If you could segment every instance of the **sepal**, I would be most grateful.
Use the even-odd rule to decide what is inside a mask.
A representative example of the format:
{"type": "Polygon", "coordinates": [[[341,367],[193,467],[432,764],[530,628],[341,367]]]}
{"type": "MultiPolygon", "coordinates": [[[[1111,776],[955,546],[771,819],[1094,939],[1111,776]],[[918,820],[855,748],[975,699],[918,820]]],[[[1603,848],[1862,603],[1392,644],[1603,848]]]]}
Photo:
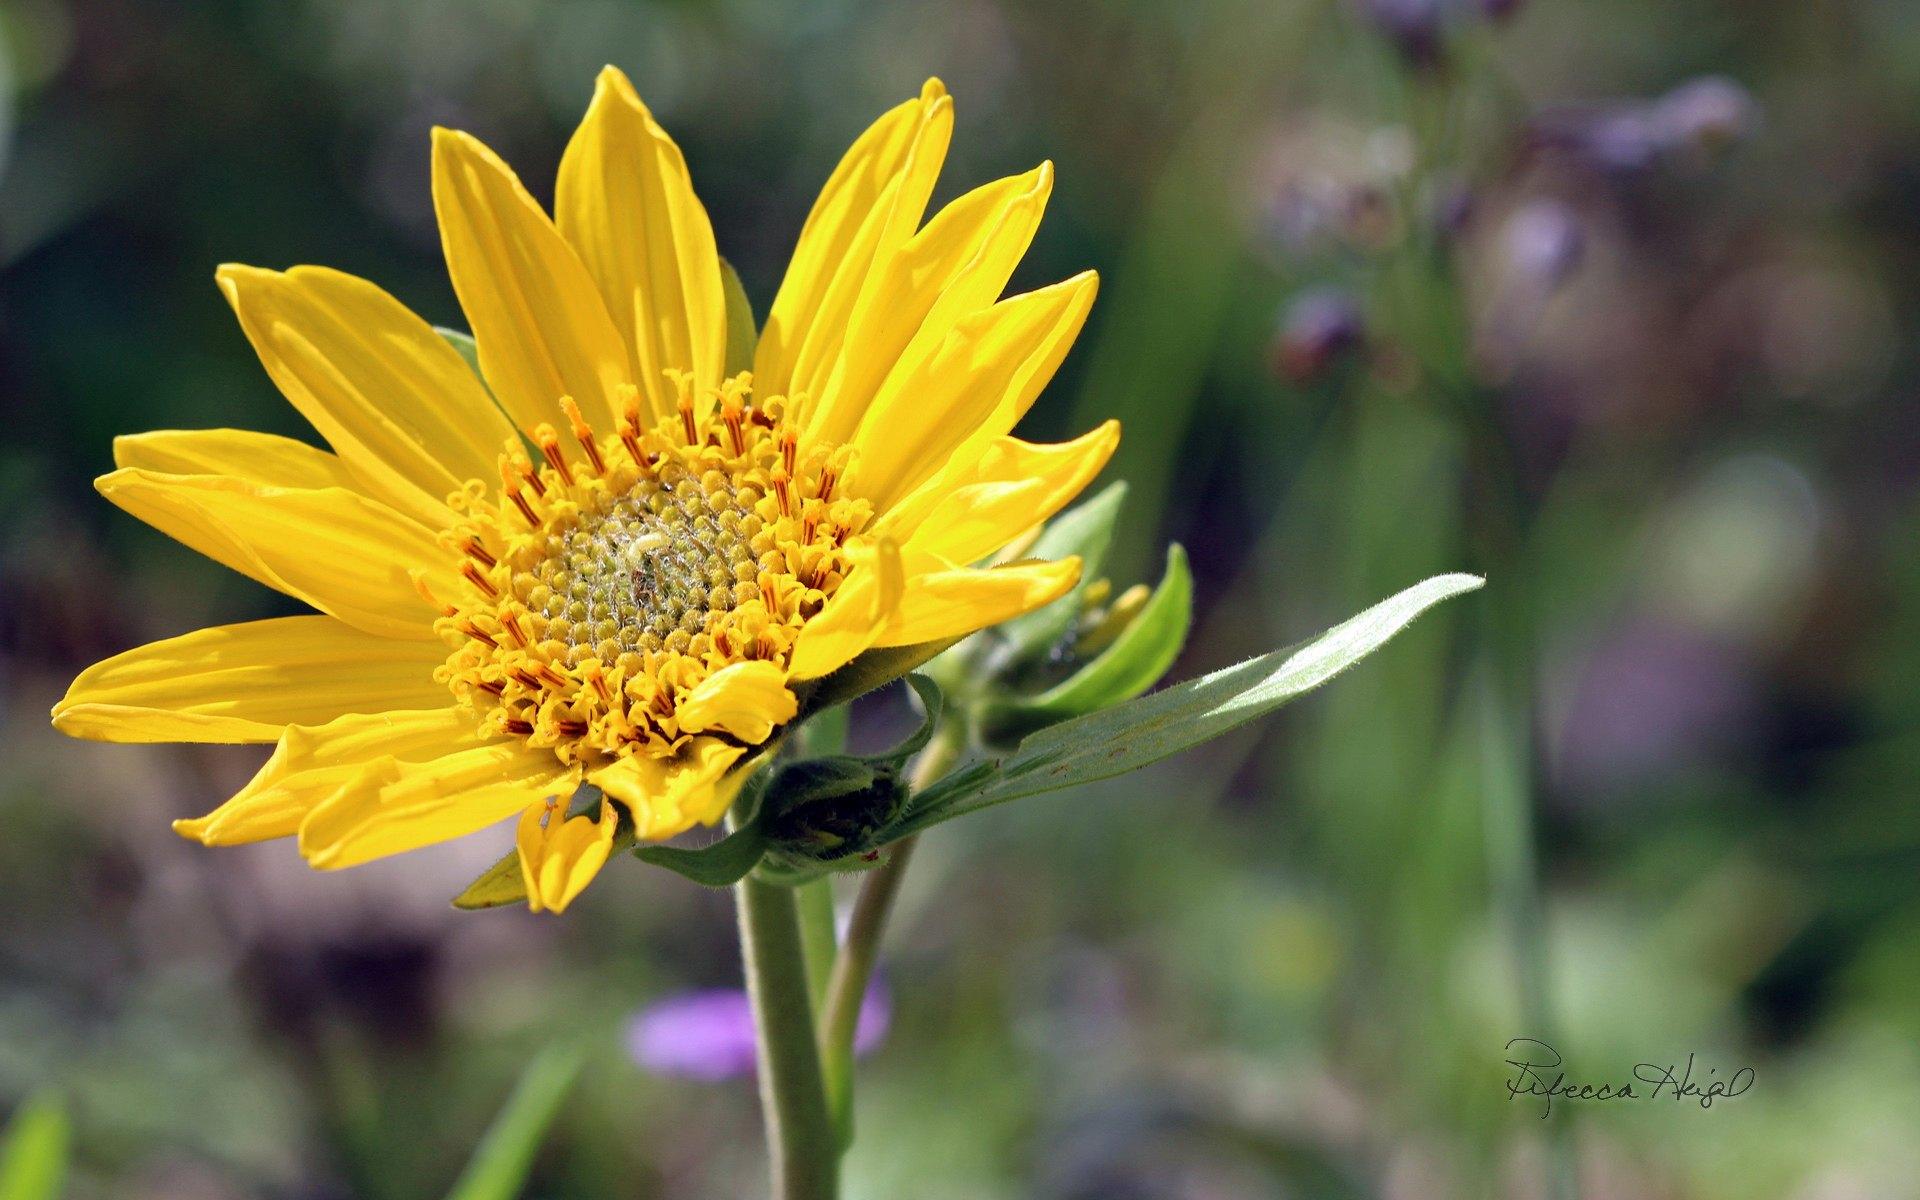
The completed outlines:
{"type": "Polygon", "coordinates": [[[1138,585],[1111,604],[1089,604],[1053,649],[1041,669],[1056,676],[1064,667],[1070,674],[1040,691],[1024,692],[1011,685],[991,687],[979,703],[975,717],[977,734],[986,745],[1008,747],[1025,735],[1052,724],[1118,704],[1146,692],[1170,669],[1184,644],[1191,620],[1192,582],[1184,549],[1176,543],[1169,547],[1162,580],[1152,591],[1138,585]]]}

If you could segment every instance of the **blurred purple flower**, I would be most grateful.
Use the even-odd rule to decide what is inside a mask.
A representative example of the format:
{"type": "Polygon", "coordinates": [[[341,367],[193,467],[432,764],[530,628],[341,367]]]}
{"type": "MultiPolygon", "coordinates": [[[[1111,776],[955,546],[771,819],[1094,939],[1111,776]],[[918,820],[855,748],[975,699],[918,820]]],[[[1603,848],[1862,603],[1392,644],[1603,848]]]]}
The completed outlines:
{"type": "Polygon", "coordinates": [[[1478,0],[1477,6],[1482,16],[1493,22],[1502,22],[1512,18],[1523,6],[1525,0],[1478,0]]]}
{"type": "MultiPolygon", "coordinates": [[[[628,1029],[628,1051],[642,1068],[663,1076],[718,1082],[754,1074],[756,1043],[750,1000],[743,990],[721,988],[682,992],[651,1004],[633,1018],[628,1029]]],[[[856,1029],[855,1053],[864,1056],[884,1041],[891,1019],[890,995],[877,978],[864,998],[856,1029]]]]}
{"type": "Polygon", "coordinates": [[[1581,221],[1569,206],[1554,200],[1535,200],[1522,205],[1508,217],[1503,232],[1503,248],[1511,274],[1532,289],[1551,291],[1566,281],[1578,267],[1585,253],[1586,237],[1581,221]]]}
{"type": "Polygon", "coordinates": [[[1439,62],[1444,41],[1444,30],[1453,0],[1357,0],[1360,13],[1379,33],[1392,43],[1410,65],[1422,68],[1432,67],[1439,62]]]}
{"type": "Polygon", "coordinates": [[[1720,748],[1752,710],[1751,680],[1739,656],[1725,643],[1693,628],[1643,616],[1609,632],[1583,659],[1561,675],[1568,696],[1558,750],[1560,774],[1576,791],[1609,793],[1628,788],[1674,766],[1720,748]]]}
{"type": "Polygon", "coordinates": [[[1364,318],[1358,303],[1346,292],[1332,288],[1315,288],[1301,293],[1284,310],[1275,340],[1274,355],[1276,368],[1287,378],[1297,383],[1307,381],[1319,375],[1338,358],[1359,344],[1364,334],[1364,318]]]}
{"type": "Polygon", "coordinates": [[[1732,79],[1711,75],[1686,82],[1657,99],[1547,111],[1533,121],[1534,136],[1541,145],[1563,151],[1610,175],[1633,176],[1685,158],[1700,159],[1750,134],[1758,122],[1758,107],[1748,92],[1732,79]]]}
{"type": "Polygon", "coordinates": [[[1649,116],[1670,149],[1700,153],[1710,153],[1750,135],[1758,120],[1758,108],[1750,94],[1736,82],[1724,76],[1707,76],[1684,83],[1656,101],[1649,116]]]}

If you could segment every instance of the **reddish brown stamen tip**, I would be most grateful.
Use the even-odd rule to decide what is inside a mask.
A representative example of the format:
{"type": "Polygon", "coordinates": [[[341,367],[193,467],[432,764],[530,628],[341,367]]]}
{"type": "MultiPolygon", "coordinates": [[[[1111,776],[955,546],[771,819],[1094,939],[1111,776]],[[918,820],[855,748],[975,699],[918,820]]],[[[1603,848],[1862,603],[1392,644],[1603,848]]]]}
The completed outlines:
{"type": "Polygon", "coordinates": [[[519,621],[518,614],[509,610],[499,616],[504,629],[515,642],[524,648],[530,644],[527,636],[519,621]]]}
{"type": "Polygon", "coordinates": [[[465,579],[489,598],[497,598],[499,594],[498,589],[482,575],[474,563],[469,562],[461,564],[461,573],[465,579]]]}

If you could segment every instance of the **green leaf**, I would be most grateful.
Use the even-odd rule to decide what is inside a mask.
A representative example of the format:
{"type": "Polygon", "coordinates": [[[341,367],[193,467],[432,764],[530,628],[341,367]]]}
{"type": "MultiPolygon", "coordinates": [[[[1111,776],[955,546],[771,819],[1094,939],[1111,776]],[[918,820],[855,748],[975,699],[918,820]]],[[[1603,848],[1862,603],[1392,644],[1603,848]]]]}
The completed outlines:
{"type": "Polygon", "coordinates": [[[509,851],[476,879],[452,901],[454,907],[471,911],[522,903],[527,899],[526,885],[517,849],[509,851]]]}
{"type": "Polygon", "coordinates": [[[1050,522],[1025,557],[1052,561],[1077,554],[1083,560],[1080,578],[1074,588],[1061,598],[1037,610],[1002,623],[992,631],[996,642],[991,669],[1016,663],[1048,650],[1067,632],[1081,612],[1084,589],[1097,577],[1112,539],[1112,532],[1128,490],[1124,481],[1119,481],[1050,522]]]}
{"type": "Polygon", "coordinates": [[[1103,709],[1142,694],[1158,682],[1175,661],[1185,641],[1191,617],[1192,583],[1184,549],[1178,543],[1169,546],[1164,576],[1144,606],[1109,646],[1067,679],[1035,697],[1003,699],[989,704],[979,716],[982,737],[994,740],[1010,740],[1073,717],[1103,709]]]}
{"type": "Polygon", "coordinates": [[[643,861],[669,869],[699,884],[717,888],[732,886],[758,865],[768,848],[767,836],[757,820],[741,827],[720,840],[704,847],[688,849],[664,845],[646,845],[633,850],[634,855],[643,861]]]}
{"type": "Polygon", "coordinates": [[[961,640],[954,638],[912,645],[871,650],[857,657],[844,666],[807,687],[803,685],[799,699],[800,711],[795,720],[804,720],[811,714],[848,702],[913,672],[961,640]]]}
{"type": "Polygon", "coordinates": [[[475,375],[484,381],[478,358],[477,345],[472,335],[466,332],[446,327],[435,326],[434,330],[463,357],[475,375]]]}
{"type": "Polygon", "coordinates": [[[721,257],[720,264],[725,301],[726,339],[725,370],[728,376],[752,369],[757,347],[757,327],[750,303],[736,270],[726,258],[721,257]]]}
{"type": "Polygon", "coordinates": [[[863,761],[898,766],[907,759],[919,753],[931,740],[943,710],[943,695],[938,683],[925,675],[911,674],[905,677],[917,700],[922,714],[922,722],[916,730],[892,749],[874,755],[864,756],[863,761]]]}
{"type": "Polygon", "coordinates": [[[1482,578],[1455,574],[1431,578],[1373,607],[1312,640],[1134,700],[1052,726],[1026,737],[1009,757],[956,771],[909,801],[903,821],[887,832],[890,841],[966,813],[1046,791],[1095,781],[1126,773],[1220,736],[1331,679],[1376,650],[1436,603],[1482,586],[1482,578]]]}
{"type": "Polygon", "coordinates": [[[577,1044],[554,1045],[541,1052],[522,1074],[506,1104],[489,1127],[447,1200],[512,1200],[521,1194],[540,1144],[584,1063],[584,1048],[577,1044]]]}
{"type": "Polygon", "coordinates": [[[42,1093],[30,1098],[14,1113],[0,1145],[0,1200],[57,1200],[64,1186],[69,1156],[70,1124],[63,1105],[50,1093],[42,1093]]]}

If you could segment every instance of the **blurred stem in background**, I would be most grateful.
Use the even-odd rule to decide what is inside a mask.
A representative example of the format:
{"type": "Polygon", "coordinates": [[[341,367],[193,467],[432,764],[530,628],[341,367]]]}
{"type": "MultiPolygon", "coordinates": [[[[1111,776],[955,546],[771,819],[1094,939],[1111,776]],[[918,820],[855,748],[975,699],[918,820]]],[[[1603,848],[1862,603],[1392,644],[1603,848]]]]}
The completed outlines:
{"type": "MultiPolygon", "coordinates": [[[[1474,565],[1490,579],[1485,600],[1467,637],[1469,668],[1465,703],[1455,706],[1481,806],[1488,900],[1510,943],[1521,1035],[1552,1041],[1556,1035],[1548,938],[1535,855],[1539,733],[1539,641],[1533,609],[1530,533],[1534,509],[1503,414],[1500,392],[1484,383],[1473,359],[1474,332],[1452,245],[1441,226],[1441,188],[1470,169],[1474,135],[1503,140],[1511,129],[1477,130],[1472,121],[1476,100],[1490,92],[1504,100],[1503,76],[1489,55],[1473,52],[1484,44],[1486,30],[1471,30],[1454,37],[1452,66],[1429,70],[1402,55],[1390,77],[1397,85],[1400,119],[1411,140],[1411,163],[1399,195],[1403,236],[1381,272],[1372,305],[1383,332],[1414,360],[1413,387],[1452,420],[1461,450],[1460,526],[1474,565]]],[[[1546,1131],[1551,1143],[1549,1194],[1569,1198],[1577,1193],[1571,1113],[1546,1131]]]]}

